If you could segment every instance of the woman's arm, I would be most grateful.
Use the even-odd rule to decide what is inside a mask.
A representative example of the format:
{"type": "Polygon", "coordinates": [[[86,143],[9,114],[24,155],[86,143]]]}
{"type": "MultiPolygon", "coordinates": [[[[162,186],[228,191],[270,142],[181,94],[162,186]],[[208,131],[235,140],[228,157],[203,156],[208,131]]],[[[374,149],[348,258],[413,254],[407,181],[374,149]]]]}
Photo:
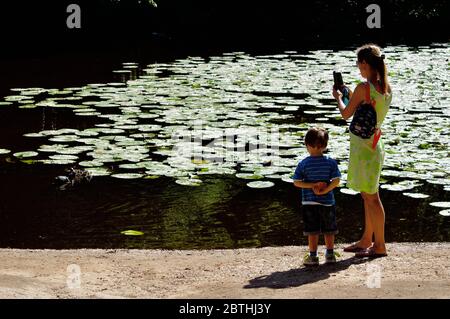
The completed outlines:
{"type": "Polygon", "coordinates": [[[338,107],[342,116],[344,120],[346,120],[352,116],[356,110],[357,106],[358,106],[364,101],[365,95],[365,88],[363,83],[358,85],[355,89],[355,91],[351,95],[350,100],[347,106],[343,103],[342,98],[342,94],[333,88],[333,95],[337,101],[338,103],[338,107]]]}

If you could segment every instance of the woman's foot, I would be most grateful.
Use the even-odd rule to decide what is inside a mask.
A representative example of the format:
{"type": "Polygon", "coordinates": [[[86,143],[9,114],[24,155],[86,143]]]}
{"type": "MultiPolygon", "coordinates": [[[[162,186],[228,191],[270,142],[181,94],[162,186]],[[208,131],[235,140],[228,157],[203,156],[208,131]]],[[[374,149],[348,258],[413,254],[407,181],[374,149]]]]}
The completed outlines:
{"type": "Polygon", "coordinates": [[[375,258],[386,257],[387,255],[385,247],[383,248],[377,248],[373,246],[363,251],[357,252],[355,255],[355,257],[360,258],[364,258],[366,257],[371,258],[375,258]]]}
{"type": "Polygon", "coordinates": [[[344,248],[343,251],[345,252],[349,252],[354,253],[363,251],[371,247],[372,247],[373,244],[371,243],[368,244],[361,241],[360,241],[344,248]]]}

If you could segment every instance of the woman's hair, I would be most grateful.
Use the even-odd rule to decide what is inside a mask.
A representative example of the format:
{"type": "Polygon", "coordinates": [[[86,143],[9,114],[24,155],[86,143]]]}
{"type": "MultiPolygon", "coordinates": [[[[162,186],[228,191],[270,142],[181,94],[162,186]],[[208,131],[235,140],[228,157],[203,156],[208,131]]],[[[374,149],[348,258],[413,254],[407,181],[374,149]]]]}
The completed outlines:
{"type": "Polygon", "coordinates": [[[328,133],[325,129],[316,127],[311,127],[307,132],[305,138],[305,144],[314,147],[326,148],[328,141],[328,133]]]}
{"type": "Polygon", "coordinates": [[[381,89],[383,94],[387,93],[388,84],[387,69],[386,65],[384,61],[385,57],[381,52],[380,47],[374,44],[366,44],[357,49],[357,56],[358,62],[366,62],[373,70],[377,71],[380,77],[381,83],[381,89]]]}

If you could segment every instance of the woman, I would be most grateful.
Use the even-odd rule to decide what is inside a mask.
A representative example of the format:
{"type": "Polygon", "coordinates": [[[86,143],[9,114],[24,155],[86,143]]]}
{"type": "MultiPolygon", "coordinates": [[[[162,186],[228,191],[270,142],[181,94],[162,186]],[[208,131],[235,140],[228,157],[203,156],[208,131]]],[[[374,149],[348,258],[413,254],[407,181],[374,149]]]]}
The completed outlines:
{"type": "Polygon", "coordinates": [[[384,58],[379,47],[368,43],[357,50],[357,65],[363,78],[367,79],[367,83],[362,83],[357,86],[354,92],[350,92],[350,100],[346,107],[342,100],[342,94],[333,87],[333,95],[337,101],[342,117],[346,120],[353,116],[358,107],[367,102],[370,94],[370,100],[376,111],[376,132],[368,138],[363,138],[350,132],[350,151],[347,181],[348,187],[360,192],[364,202],[365,218],[365,230],[360,240],[343,250],[349,252],[355,252],[357,257],[387,257],[384,234],[385,212],[378,193],[379,180],[384,159],[384,146],[381,136],[381,127],[389,108],[392,98],[391,90],[387,76],[387,71],[384,58]]]}

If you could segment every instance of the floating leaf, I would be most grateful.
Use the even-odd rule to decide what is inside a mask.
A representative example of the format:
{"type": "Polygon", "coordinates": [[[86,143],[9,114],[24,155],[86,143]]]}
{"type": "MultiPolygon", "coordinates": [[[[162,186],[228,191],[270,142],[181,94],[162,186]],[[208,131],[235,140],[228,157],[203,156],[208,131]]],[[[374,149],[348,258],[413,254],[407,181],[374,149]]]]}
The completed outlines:
{"type": "Polygon", "coordinates": [[[264,178],[264,176],[256,174],[246,173],[240,173],[236,174],[237,179],[238,178],[245,179],[260,179],[264,178]]]}
{"type": "Polygon", "coordinates": [[[24,158],[35,157],[39,155],[40,154],[34,151],[27,151],[23,152],[17,152],[12,155],[20,159],[24,158]]]}
{"type": "Polygon", "coordinates": [[[430,197],[430,196],[425,194],[419,193],[408,193],[406,192],[402,194],[408,197],[419,199],[422,199],[430,197]]]}
{"type": "Polygon", "coordinates": [[[29,165],[32,164],[36,163],[38,161],[32,160],[21,160],[21,162],[22,162],[29,165]]]}
{"type": "Polygon", "coordinates": [[[144,233],[140,231],[132,230],[124,230],[126,231],[122,231],[121,234],[128,236],[139,236],[144,235],[144,233]]]}
{"type": "Polygon", "coordinates": [[[8,154],[12,152],[11,151],[7,149],[0,149],[0,155],[8,154]]]}
{"type": "Polygon", "coordinates": [[[69,160],[59,159],[61,160],[54,159],[51,159],[47,160],[41,160],[38,162],[44,163],[42,164],[55,165],[66,165],[73,164],[76,162],[73,160],[69,160]]]}
{"type": "Polygon", "coordinates": [[[55,160],[77,160],[78,158],[78,156],[72,155],[63,155],[59,154],[57,155],[52,155],[48,158],[55,160]]]}
{"type": "Polygon", "coordinates": [[[160,177],[161,176],[155,175],[148,175],[143,178],[148,179],[156,179],[160,177]]]}
{"type": "Polygon", "coordinates": [[[439,212],[439,214],[446,217],[450,216],[450,209],[445,209],[447,210],[443,210],[439,212]]]}
{"type": "Polygon", "coordinates": [[[29,137],[43,137],[47,136],[41,133],[27,133],[22,136],[29,137]]]}
{"type": "Polygon", "coordinates": [[[275,185],[274,184],[274,183],[270,181],[253,181],[255,182],[251,182],[247,183],[247,186],[251,188],[269,188],[275,185]]]}
{"type": "Polygon", "coordinates": [[[450,208],[450,202],[431,202],[430,205],[434,207],[445,208],[450,208]]]}
{"type": "Polygon", "coordinates": [[[88,167],[84,169],[92,175],[90,176],[106,176],[111,175],[111,173],[107,168],[103,167],[88,167]]]}
{"type": "Polygon", "coordinates": [[[346,194],[351,195],[355,195],[359,194],[359,192],[348,188],[340,188],[340,192],[346,194]]]}
{"type": "Polygon", "coordinates": [[[143,177],[143,174],[133,173],[121,173],[117,174],[112,174],[111,177],[122,179],[137,179],[143,177]]]}
{"type": "Polygon", "coordinates": [[[185,186],[200,186],[202,182],[201,180],[197,179],[179,179],[175,181],[178,184],[185,186]]]}
{"type": "Polygon", "coordinates": [[[403,181],[401,182],[390,185],[391,184],[383,184],[379,187],[381,188],[393,191],[402,191],[412,189],[416,187],[421,185],[422,184],[415,182],[417,181],[403,181]]]}

